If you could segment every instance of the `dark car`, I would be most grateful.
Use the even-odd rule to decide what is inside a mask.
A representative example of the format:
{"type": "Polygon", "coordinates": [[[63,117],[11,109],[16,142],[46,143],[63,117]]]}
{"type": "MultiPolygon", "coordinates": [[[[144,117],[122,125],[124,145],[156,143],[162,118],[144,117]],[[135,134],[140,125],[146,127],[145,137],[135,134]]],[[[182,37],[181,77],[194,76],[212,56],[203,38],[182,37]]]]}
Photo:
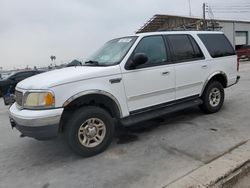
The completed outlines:
{"type": "Polygon", "coordinates": [[[81,66],[82,66],[82,63],[81,62],[77,60],[74,60],[68,64],[67,65],[66,67],[81,66]]]}
{"type": "Polygon", "coordinates": [[[14,94],[17,83],[25,79],[34,75],[42,73],[43,71],[34,70],[31,70],[27,71],[21,71],[10,74],[9,76],[4,79],[0,80],[0,92],[4,99],[5,106],[10,104],[12,99],[11,100],[11,95],[14,94]]]}
{"type": "Polygon", "coordinates": [[[246,58],[248,58],[250,61],[250,45],[244,45],[242,46],[237,46],[236,49],[236,53],[239,59],[246,58]]]}

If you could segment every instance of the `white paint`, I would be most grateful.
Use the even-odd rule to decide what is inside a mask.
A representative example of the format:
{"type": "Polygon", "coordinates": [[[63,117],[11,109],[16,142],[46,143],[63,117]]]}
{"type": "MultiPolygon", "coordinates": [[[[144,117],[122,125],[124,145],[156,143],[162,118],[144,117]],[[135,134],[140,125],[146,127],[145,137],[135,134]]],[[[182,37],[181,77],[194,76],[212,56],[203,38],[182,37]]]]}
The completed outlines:
{"type": "MultiPolygon", "coordinates": [[[[228,81],[228,85],[235,83],[237,75],[236,64],[237,66],[236,56],[232,56],[217,58],[212,58],[209,54],[204,46],[197,36],[200,31],[178,31],[174,32],[159,32],[138,34],[137,40],[119,65],[104,67],[86,66],[65,68],[37,75],[38,76],[31,77],[21,82],[17,85],[17,89],[23,91],[23,92],[31,90],[51,90],[55,96],[55,108],[61,108],[66,101],[73,96],[86,91],[96,90],[103,91],[110,94],[118,101],[121,108],[122,117],[128,116],[130,111],[136,110],[147,107],[182,98],[191,96],[197,94],[201,94],[203,87],[210,75],[219,71],[223,72],[227,75],[228,81]],[[144,36],[167,34],[174,34],[188,34],[192,35],[205,55],[205,60],[202,60],[177,64],[169,64],[147,68],[132,70],[126,70],[125,65],[128,59],[139,42],[144,36]],[[118,78],[122,78],[121,82],[113,84],[110,83],[110,79],[115,79],[118,78]],[[168,72],[165,76],[161,73],[168,72]],[[207,65],[207,68],[202,68],[207,65]]],[[[22,111],[21,109],[20,113],[25,113],[29,114],[29,110],[22,111]]],[[[210,32],[201,32],[204,33],[212,33],[210,32]]],[[[222,33],[220,32],[212,32],[215,33],[222,33]]]]}

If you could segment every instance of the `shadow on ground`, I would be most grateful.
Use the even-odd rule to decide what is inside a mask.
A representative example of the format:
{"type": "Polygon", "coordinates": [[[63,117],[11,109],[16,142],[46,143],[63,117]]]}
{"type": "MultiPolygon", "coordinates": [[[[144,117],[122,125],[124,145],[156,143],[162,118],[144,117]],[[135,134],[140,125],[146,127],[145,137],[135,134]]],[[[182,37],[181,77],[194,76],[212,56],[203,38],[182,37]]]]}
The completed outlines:
{"type": "MultiPolygon", "coordinates": [[[[178,126],[177,123],[185,122],[187,124],[193,124],[192,119],[201,115],[205,115],[197,108],[189,108],[191,109],[187,109],[177,112],[173,113],[157,118],[137,124],[132,125],[129,127],[122,127],[121,125],[117,128],[116,133],[117,144],[125,144],[139,140],[139,136],[143,136],[142,134],[146,132],[152,132],[156,129],[161,126],[166,126],[166,127],[170,125],[173,126],[178,126]]],[[[212,128],[211,130],[213,131],[217,131],[218,130],[212,128]]]]}
{"type": "MultiPolygon", "coordinates": [[[[79,160],[83,158],[75,154],[71,151],[66,142],[63,135],[59,135],[58,137],[52,140],[44,141],[39,141],[29,138],[25,138],[27,142],[22,143],[22,148],[23,152],[15,154],[11,153],[12,157],[18,158],[22,157],[27,159],[27,155],[33,167],[34,166],[39,166],[43,164],[49,165],[49,163],[53,164],[55,167],[55,163],[61,164],[62,162],[79,160]]],[[[191,108],[174,113],[158,118],[136,124],[129,127],[123,127],[119,126],[116,131],[116,134],[112,145],[118,144],[128,144],[140,140],[140,137],[143,137],[146,132],[151,134],[160,127],[164,127],[165,130],[172,127],[168,126],[181,126],[181,123],[184,122],[187,124],[193,124],[192,120],[202,114],[198,108],[191,108]]],[[[10,152],[9,150],[5,152],[10,152]]],[[[108,149],[112,149],[112,147],[108,149]]]]}

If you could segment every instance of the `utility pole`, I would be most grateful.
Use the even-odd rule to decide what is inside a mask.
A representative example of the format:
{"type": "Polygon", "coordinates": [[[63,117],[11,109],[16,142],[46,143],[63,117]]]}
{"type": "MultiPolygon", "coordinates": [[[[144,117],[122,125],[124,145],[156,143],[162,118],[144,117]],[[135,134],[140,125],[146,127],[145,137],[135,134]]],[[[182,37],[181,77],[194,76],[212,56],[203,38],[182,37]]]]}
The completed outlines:
{"type": "Polygon", "coordinates": [[[188,0],[189,4],[189,15],[191,18],[191,2],[190,1],[192,0],[188,0]]]}
{"type": "Polygon", "coordinates": [[[206,30],[207,25],[206,22],[206,3],[203,3],[203,30],[206,30]]]}

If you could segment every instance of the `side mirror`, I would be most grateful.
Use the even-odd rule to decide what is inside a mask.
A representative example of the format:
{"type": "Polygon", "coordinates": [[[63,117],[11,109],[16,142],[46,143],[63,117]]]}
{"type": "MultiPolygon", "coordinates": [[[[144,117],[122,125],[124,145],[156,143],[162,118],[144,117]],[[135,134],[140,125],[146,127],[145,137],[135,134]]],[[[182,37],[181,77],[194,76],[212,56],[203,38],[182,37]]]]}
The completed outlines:
{"type": "Polygon", "coordinates": [[[137,66],[144,64],[148,61],[148,58],[146,54],[142,53],[138,53],[134,54],[134,55],[132,59],[132,61],[130,65],[130,68],[135,68],[137,66]]]}

